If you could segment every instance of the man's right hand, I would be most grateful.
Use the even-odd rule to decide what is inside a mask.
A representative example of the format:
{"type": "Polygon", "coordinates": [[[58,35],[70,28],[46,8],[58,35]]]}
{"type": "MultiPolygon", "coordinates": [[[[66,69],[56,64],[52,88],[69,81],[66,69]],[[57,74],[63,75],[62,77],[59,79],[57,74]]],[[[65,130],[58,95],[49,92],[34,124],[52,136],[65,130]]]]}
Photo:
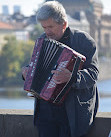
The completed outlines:
{"type": "Polygon", "coordinates": [[[23,67],[22,70],[22,75],[25,81],[26,77],[28,71],[28,67],[23,67]]]}

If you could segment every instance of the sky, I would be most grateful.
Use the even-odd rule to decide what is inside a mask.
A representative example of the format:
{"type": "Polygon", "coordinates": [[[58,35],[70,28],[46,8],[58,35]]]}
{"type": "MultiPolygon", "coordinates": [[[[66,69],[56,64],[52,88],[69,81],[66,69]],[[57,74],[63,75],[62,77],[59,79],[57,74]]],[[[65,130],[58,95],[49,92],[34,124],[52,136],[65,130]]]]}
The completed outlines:
{"type": "MultiPolygon", "coordinates": [[[[20,5],[21,7],[21,13],[27,16],[29,16],[33,14],[35,9],[36,11],[37,9],[44,0],[0,0],[0,12],[1,14],[2,10],[1,6],[4,5],[8,5],[9,7],[9,13],[12,14],[13,12],[13,6],[16,5],[20,5]]],[[[101,0],[103,4],[103,5],[104,8],[103,13],[111,14],[111,0],[101,0]]]]}
{"type": "Polygon", "coordinates": [[[0,13],[2,13],[2,5],[8,5],[9,9],[9,13],[12,14],[13,12],[13,7],[14,5],[18,5],[21,6],[21,13],[27,16],[28,16],[34,13],[34,10],[38,10],[37,9],[44,0],[0,0],[0,13]]]}

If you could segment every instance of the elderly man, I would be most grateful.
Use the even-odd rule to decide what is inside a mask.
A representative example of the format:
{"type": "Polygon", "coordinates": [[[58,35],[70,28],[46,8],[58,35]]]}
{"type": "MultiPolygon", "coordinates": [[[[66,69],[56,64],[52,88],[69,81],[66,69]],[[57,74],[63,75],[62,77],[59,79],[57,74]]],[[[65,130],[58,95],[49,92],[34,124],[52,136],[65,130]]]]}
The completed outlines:
{"type": "MultiPolygon", "coordinates": [[[[37,126],[39,133],[39,137],[79,137],[84,135],[87,134],[87,133],[93,122],[98,108],[98,92],[96,84],[97,79],[99,71],[98,70],[98,60],[97,55],[96,44],[92,37],[85,32],[84,32],[77,30],[71,31],[70,27],[68,25],[67,16],[65,10],[61,4],[59,2],[55,1],[48,1],[50,2],[46,2],[38,9],[37,14],[37,19],[40,23],[44,30],[44,34],[41,35],[41,37],[45,38],[45,37],[53,39],[65,44],[66,45],[78,52],[82,54],[86,57],[86,61],[83,66],[82,69],[77,72],[77,81],[72,84],[69,92],[64,102],[59,106],[53,104],[44,100],[35,98],[34,120],[34,124],[37,126]]],[[[54,79],[57,85],[66,82],[70,79],[71,75],[70,71],[66,69],[61,70],[63,71],[52,70],[52,73],[54,73],[54,79]]],[[[23,75],[25,79],[25,75],[24,72],[26,72],[24,67],[24,70],[23,75]]]]}

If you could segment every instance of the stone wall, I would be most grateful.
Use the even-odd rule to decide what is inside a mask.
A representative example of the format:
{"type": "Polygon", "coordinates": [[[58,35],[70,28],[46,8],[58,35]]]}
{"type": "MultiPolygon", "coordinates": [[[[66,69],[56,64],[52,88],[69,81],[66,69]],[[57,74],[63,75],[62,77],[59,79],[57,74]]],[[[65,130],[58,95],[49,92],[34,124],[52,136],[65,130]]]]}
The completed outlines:
{"type": "MultiPolygon", "coordinates": [[[[33,110],[6,110],[1,109],[0,112],[0,137],[38,137],[37,129],[33,127],[33,110]]],[[[109,111],[108,113],[104,112],[102,113],[100,112],[98,113],[93,126],[86,137],[108,137],[111,129],[111,114],[109,111]]]]}
{"type": "Polygon", "coordinates": [[[33,111],[31,110],[4,110],[6,109],[2,110],[4,109],[0,110],[0,137],[38,137],[37,130],[34,128],[33,123],[33,111]]]}

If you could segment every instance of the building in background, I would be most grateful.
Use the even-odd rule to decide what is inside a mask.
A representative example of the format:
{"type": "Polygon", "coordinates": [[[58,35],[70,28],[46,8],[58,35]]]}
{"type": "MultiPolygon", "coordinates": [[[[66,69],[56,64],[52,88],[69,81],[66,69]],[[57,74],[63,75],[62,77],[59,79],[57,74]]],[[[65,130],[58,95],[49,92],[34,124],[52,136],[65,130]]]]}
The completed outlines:
{"type": "Polygon", "coordinates": [[[14,5],[13,8],[13,14],[17,13],[21,13],[21,7],[18,5],[14,5]]]}
{"type": "Polygon", "coordinates": [[[2,8],[2,14],[5,15],[9,15],[9,10],[8,5],[3,5],[2,8]]]}
{"type": "MultiPolygon", "coordinates": [[[[89,28],[89,32],[91,36],[95,39],[98,45],[99,53],[102,54],[104,53],[102,52],[106,52],[106,55],[111,49],[111,15],[104,15],[103,12],[103,5],[101,1],[102,0],[57,0],[61,3],[62,3],[66,10],[67,14],[68,14],[73,18],[79,20],[81,16],[80,16],[82,11],[84,13],[89,24],[89,26],[85,26],[89,28]]],[[[84,21],[83,23],[80,25],[84,25],[84,21]]],[[[48,1],[50,0],[45,0],[48,1]]],[[[75,26],[76,28],[76,23],[75,26]]],[[[80,21],[79,22],[80,24],[80,21]]]]}
{"type": "Polygon", "coordinates": [[[71,16],[67,14],[68,19],[68,23],[71,29],[74,31],[74,29],[79,29],[88,33],[90,32],[90,28],[89,23],[86,17],[84,12],[82,11],[78,13],[78,17],[80,18],[72,18],[71,16]]]}
{"type": "Polygon", "coordinates": [[[0,21],[0,51],[2,47],[6,42],[5,37],[8,36],[13,35],[14,31],[14,27],[11,25],[0,21]]]}

